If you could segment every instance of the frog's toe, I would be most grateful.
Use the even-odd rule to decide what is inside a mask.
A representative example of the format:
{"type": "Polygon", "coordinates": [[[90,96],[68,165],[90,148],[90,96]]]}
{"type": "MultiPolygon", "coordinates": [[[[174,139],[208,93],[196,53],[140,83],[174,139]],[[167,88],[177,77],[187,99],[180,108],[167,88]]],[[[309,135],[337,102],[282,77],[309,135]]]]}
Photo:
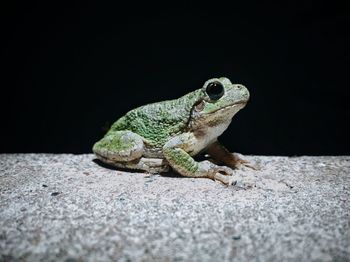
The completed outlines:
{"type": "Polygon", "coordinates": [[[234,168],[239,169],[249,168],[254,170],[257,171],[261,169],[258,165],[247,160],[243,159],[238,155],[240,154],[234,153],[234,158],[235,160],[233,164],[234,168]]]}
{"type": "Polygon", "coordinates": [[[226,185],[235,185],[237,181],[236,180],[232,175],[224,175],[221,173],[217,173],[215,174],[213,179],[216,181],[218,181],[226,185]]]}
{"type": "Polygon", "coordinates": [[[213,178],[215,181],[219,181],[226,185],[230,185],[235,184],[235,181],[232,176],[233,176],[234,171],[230,168],[225,166],[217,166],[215,169],[215,173],[213,177],[213,178]]]}
{"type": "Polygon", "coordinates": [[[255,164],[250,162],[246,160],[242,160],[242,159],[238,162],[237,167],[237,168],[241,169],[246,168],[248,168],[252,169],[256,171],[260,170],[261,168],[255,164]]]}
{"type": "Polygon", "coordinates": [[[217,166],[219,167],[215,168],[215,172],[218,173],[219,173],[226,176],[232,176],[234,171],[230,168],[225,166],[217,166]]]}

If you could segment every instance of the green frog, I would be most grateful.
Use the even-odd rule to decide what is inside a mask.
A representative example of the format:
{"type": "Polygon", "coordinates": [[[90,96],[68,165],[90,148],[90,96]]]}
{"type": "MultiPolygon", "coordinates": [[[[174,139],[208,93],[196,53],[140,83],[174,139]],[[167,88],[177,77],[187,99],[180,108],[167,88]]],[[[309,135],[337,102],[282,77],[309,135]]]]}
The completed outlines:
{"type": "Polygon", "coordinates": [[[233,174],[235,169],[243,165],[251,167],[248,162],[229,152],[217,139],[229,126],[234,115],[247,104],[250,95],[248,89],[240,84],[233,84],[225,77],[211,79],[205,82],[202,88],[189,93],[177,99],[164,101],[150,104],[139,107],[130,111],[116,121],[103,138],[94,144],[92,152],[103,162],[121,168],[140,170],[151,173],[167,172],[171,168],[183,176],[197,178],[208,178],[219,181],[225,184],[235,183],[229,177],[233,174]],[[211,160],[196,161],[193,157],[204,151],[210,156],[211,160]]]}

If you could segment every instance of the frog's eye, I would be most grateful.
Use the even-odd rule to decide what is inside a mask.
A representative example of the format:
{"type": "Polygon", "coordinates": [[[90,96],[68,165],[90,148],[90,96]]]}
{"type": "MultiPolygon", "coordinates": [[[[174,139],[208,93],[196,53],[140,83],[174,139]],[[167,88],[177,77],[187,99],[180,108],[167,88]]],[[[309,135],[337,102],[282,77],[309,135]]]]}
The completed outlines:
{"type": "Polygon", "coordinates": [[[224,89],[223,85],[219,82],[212,82],[208,84],[206,88],[206,92],[211,100],[217,100],[223,96],[224,94],[224,89]]]}

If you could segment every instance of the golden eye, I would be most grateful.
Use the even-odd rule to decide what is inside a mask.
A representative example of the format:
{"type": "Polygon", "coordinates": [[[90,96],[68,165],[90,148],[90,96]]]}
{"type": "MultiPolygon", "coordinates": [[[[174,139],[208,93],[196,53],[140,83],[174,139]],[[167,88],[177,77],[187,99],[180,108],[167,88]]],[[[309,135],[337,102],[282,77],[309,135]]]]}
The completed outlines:
{"type": "Polygon", "coordinates": [[[211,100],[217,100],[223,96],[224,94],[224,89],[223,85],[219,82],[212,82],[211,84],[210,82],[206,88],[206,92],[211,100]]]}

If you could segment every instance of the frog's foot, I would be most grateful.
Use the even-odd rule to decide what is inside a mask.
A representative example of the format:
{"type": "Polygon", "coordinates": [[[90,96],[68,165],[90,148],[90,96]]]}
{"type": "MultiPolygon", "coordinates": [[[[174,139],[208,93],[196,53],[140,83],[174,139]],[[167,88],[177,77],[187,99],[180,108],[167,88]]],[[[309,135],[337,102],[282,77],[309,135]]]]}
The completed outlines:
{"type": "Polygon", "coordinates": [[[248,161],[244,159],[240,158],[239,154],[235,153],[232,153],[233,157],[234,160],[233,160],[231,165],[228,165],[238,169],[242,169],[242,167],[246,167],[255,170],[255,171],[260,170],[260,168],[254,164],[253,164],[248,161]]]}
{"type": "Polygon", "coordinates": [[[222,163],[234,169],[241,169],[242,167],[246,167],[250,168],[254,170],[259,170],[260,168],[250,163],[250,162],[239,157],[239,154],[229,152],[226,148],[217,141],[216,141],[208,147],[206,151],[217,163],[222,163]]]}
{"type": "Polygon", "coordinates": [[[226,176],[221,173],[216,173],[214,176],[214,181],[218,181],[224,184],[225,185],[236,185],[237,181],[233,176],[226,176]]]}
{"type": "Polygon", "coordinates": [[[207,177],[220,182],[226,185],[233,185],[240,189],[247,189],[255,187],[257,182],[261,179],[251,174],[247,174],[247,172],[239,170],[234,170],[228,167],[224,166],[219,166],[209,161],[203,161],[199,163],[199,168],[198,172],[207,174],[206,178],[207,177]]]}
{"type": "Polygon", "coordinates": [[[198,163],[198,168],[197,173],[201,176],[207,177],[216,181],[219,181],[227,185],[231,185],[235,182],[232,178],[231,176],[232,176],[234,171],[230,168],[225,166],[219,166],[209,161],[203,161],[198,163]]]}

